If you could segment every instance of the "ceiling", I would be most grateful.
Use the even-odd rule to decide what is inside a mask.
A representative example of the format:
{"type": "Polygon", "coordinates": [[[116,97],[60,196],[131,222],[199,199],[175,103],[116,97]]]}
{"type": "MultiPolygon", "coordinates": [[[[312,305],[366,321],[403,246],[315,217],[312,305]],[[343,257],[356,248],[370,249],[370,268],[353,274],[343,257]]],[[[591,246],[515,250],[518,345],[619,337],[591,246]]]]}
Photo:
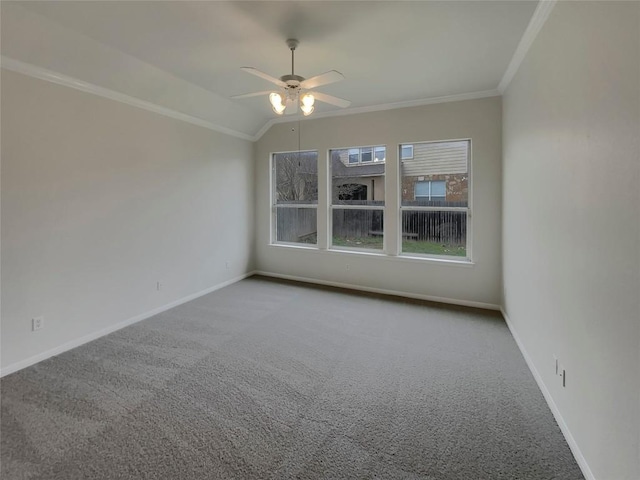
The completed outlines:
{"type": "MultiPolygon", "coordinates": [[[[254,135],[274,116],[265,97],[231,100],[232,95],[270,89],[272,84],[239,70],[243,66],[252,66],[277,77],[290,72],[290,53],[284,41],[292,37],[301,40],[296,55],[296,74],[309,77],[334,69],[344,73],[346,80],[317,90],[353,101],[352,108],[419,101],[437,97],[495,91],[532,17],[538,1],[471,1],[281,2],[152,2],[148,1],[14,2],[2,1],[2,55],[169,108],[250,136],[254,135]]],[[[339,108],[317,103],[316,112],[331,113],[339,108]]]]}

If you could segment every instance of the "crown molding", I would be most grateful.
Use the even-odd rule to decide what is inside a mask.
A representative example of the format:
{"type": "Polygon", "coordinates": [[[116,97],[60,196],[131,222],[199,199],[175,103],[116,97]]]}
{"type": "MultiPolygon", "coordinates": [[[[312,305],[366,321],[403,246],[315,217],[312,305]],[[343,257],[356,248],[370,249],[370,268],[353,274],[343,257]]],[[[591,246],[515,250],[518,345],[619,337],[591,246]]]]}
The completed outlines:
{"type": "MultiPolygon", "coordinates": [[[[209,122],[200,118],[186,114],[134,97],[87,82],[41,67],[4,56],[0,56],[0,67],[12,71],[53,83],[65,86],[123,103],[178,120],[206,128],[210,130],[254,142],[258,140],[275,124],[293,122],[307,117],[300,115],[293,115],[274,118],[265,123],[261,129],[253,136],[209,122]]],[[[496,89],[406,101],[359,107],[355,107],[332,111],[315,113],[311,119],[326,118],[421,106],[442,103],[461,101],[500,96],[501,92],[496,89]]]]}
{"type": "Polygon", "coordinates": [[[4,56],[0,56],[0,67],[12,71],[53,83],[61,85],[106,98],[178,120],[249,141],[254,141],[256,137],[225,127],[221,126],[193,116],[134,97],[93,84],[34,65],[4,56]]]}
{"type": "MultiPolygon", "coordinates": [[[[273,125],[276,123],[284,123],[282,122],[278,122],[276,121],[281,119],[279,118],[273,118],[266,122],[262,127],[256,134],[254,137],[254,141],[258,141],[271,127],[273,125]]],[[[296,119],[301,118],[303,118],[298,115],[299,116],[295,116],[296,119]]]]}
{"type": "Polygon", "coordinates": [[[305,117],[301,115],[293,115],[274,118],[268,121],[258,132],[254,137],[254,141],[258,140],[275,124],[292,122],[307,118],[311,120],[314,119],[335,117],[389,110],[414,107],[442,103],[470,100],[498,96],[502,94],[496,89],[437,97],[407,101],[382,104],[370,106],[357,107],[349,108],[327,112],[314,113],[312,117],[305,117]]]}
{"type": "Polygon", "coordinates": [[[504,74],[497,88],[501,95],[504,93],[517,72],[527,53],[549,16],[556,4],[558,0],[540,0],[524,33],[504,74]]]}

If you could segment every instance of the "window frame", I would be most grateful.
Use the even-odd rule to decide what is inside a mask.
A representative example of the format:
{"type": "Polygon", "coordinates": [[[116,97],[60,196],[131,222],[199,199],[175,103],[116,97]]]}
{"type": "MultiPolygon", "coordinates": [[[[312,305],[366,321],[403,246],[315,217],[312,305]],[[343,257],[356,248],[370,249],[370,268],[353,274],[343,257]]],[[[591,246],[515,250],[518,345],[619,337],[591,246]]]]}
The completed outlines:
{"type": "Polygon", "coordinates": [[[374,148],[376,147],[361,147],[360,150],[360,164],[370,164],[374,162],[374,148]],[[364,158],[365,155],[369,155],[369,159],[365,161],[364,158]]]}
{"type": "Polygon", "coordinates": [[[361,153],[360,148],[349,148],[348,151],[347,166],[355,165],[359,165],[360,163],[361,153]],[[351,161],[352,154],[357,156],[357,160],[354,162],[351,161]],[[355,150],[358,151],[355,153],[351,153],[355,150]]]}
{"type": "Polygon", "coordinates": [[[372,254],[384,256],[388,255],[387,248],[388,243],[385,229],[387,210],[387,199],[386,184],[387,172],[386,161],[375,161],[375,154],[376,148],[384,148],[386,160],[386,153],[387,145],[378,144],[370,146],[332,147],[327,149],[327,231],[328,237],[327,250],[334,252],[372,254]],[[346,165],[348,167],[379,164],[384,164],[384,181],[383,185],[385,185],[384,205],[360,205],[334,204],[333,199],[333,176],[332,153],[334,151],[345,150],[349,151],[358,149],[360,154],[360,161],[363,148],[371,148],[372,160],[364,163],[360,162],[346,165]],[[383,249],[364,248],[334,245],[333,240],[333,213],[335,209],[340,210],[362,210],[381,211],[383,218],[383,249]]]}
{"type": "Polygon", "coordinates": [[[473,176],[472,171],[473,143],[471,138],[458,138],[454,139],[433,140],[398,143],[398,150],[397,175],[398,178],[396,191],[398,208],[398,227],[395,232],[399,257],[430,260],[438,260],[447,262],[466,263],[473,264],[473,218],[472,214],[473,208],[473,176]],[[467,207],[418,206],[402,206],[402,184],[403,178],[402,161],[413,159],[414,155],[411,157],[402,157],[402,146],[412,145],[412,153],[415,153],[413,146],[419,144],[448,143],[451,142],[468,142],[467,161],[467,207]],[[457,211],[466,212],[466,257],[444,255],[411,253],[403,252],[402,246],[403,234],[402,230],[403,226],[403,211],[432,211],[436,212],[453,211],[457,211]]]}
{"type": "Polygon", "coordinates": [[[374,164],[386,163],[386,145],[376,144],[378,145],[362,146],[351,147],[343,148],[328,148],[328,153],[335,150],[348,150],[347,161],[346,166],[349,167],[374,164]],[[363,154],[363,150],[370,149],[371,159],[366,161],[362,161],[363,154]],[[382,148],[384,149],[384,156],[382,160],[376,160],[376,151],[382,148]],[[355,150],[358,151],[357,155],[358,161],[352,163],[350,157],[356,153],[350,153],[355,150]]]}
{"type": "Polygon", "coordinates": [[[428,195],[416,195],[416,190],[414,186],[414,199],[422,198],[426,198],[427,200],[431,201],[435,198],[446,198],[446,180],[420,180],[416,182],[416,187],[420,183],[429,183],[429,191],[428,195]],[[432,194],[433,187],[433,183],[436,182],[444,184],[445,188],[445,194],[436,196],[432,194]]]}
{"type": "MultiPolygon", "coordinates": [[[[405,144],[400,144],[399,155],[399,161],[401,161],[407,159],[413,159],[414,157],[414,144],[404,143],[405,144]],[[411,155],[409,156],[402,156],[402,148],[408,148],[410,147],[411,149],[411,155]]],[[[417,143],[426,143],[424,142],[414,142],[417,143]]]]}
{"type": "Polygon", "coordinates": [[[386,145],[379,145],[373,147],[373,162],[376,163],[386,163],[386,145]],[[376,154],[380,149],[382,149],[384,153],[383,159],[379,160],[377,159],[376,154]]]}
{"type": "MultiPolygon", "coordinates": [[[[289,204],[277,203],[277,188],[276,183],[277,179],[276,172],[276,164],[275,159],[277,155],[296,153],[316,153],[316,167],[317,177],[319,177],[319,151],[316,149],[309,150],[270,152],[270,159],[269,177],[270,189],[270,245],[286,246],[290,246],[315,250],[319,249],[318,235],[318,226],[319,220],[318,215],[319,197],[314,204],[289,204]],[[316,240],[315,244],[309,243],[280,241],[277,238],[277,208],[295,208],[316,209],[316,240]]],[[[318,191],[320,186],[319,178],[316,178],[318,191]]]]}

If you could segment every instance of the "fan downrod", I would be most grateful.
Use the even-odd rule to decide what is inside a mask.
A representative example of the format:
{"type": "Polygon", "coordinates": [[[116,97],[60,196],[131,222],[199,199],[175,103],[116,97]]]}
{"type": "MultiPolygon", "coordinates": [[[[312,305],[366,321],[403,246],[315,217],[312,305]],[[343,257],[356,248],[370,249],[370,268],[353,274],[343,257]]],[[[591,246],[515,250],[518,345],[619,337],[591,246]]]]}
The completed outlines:
{"type": "Polygon", "coordinates": [[[305,78],[294,73],[294,52],[298,45],[299,45],[299,41],[296,39],[287,39],[286,42],[287,45],[291,51],[292,58],[291,61],[291,70],[292,70],[290,75],[284,75],[280,77],[280,80],[287,83],[287,88],[297,88],[301,82],[305,81],[305,78]]]}

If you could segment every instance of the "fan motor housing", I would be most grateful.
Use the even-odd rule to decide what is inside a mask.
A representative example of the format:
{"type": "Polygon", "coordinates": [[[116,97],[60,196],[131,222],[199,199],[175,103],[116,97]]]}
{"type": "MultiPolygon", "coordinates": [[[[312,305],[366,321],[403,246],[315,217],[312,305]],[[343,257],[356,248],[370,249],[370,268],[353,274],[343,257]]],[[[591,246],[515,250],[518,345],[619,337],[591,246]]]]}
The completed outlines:
{"type": "Polygon", "coordinates": [[[290,86],[296,86],[298,85],[305,80],[305,78],[298,75],[291,74],[280,76],[280,80],[286,83],[290,86]]]}

